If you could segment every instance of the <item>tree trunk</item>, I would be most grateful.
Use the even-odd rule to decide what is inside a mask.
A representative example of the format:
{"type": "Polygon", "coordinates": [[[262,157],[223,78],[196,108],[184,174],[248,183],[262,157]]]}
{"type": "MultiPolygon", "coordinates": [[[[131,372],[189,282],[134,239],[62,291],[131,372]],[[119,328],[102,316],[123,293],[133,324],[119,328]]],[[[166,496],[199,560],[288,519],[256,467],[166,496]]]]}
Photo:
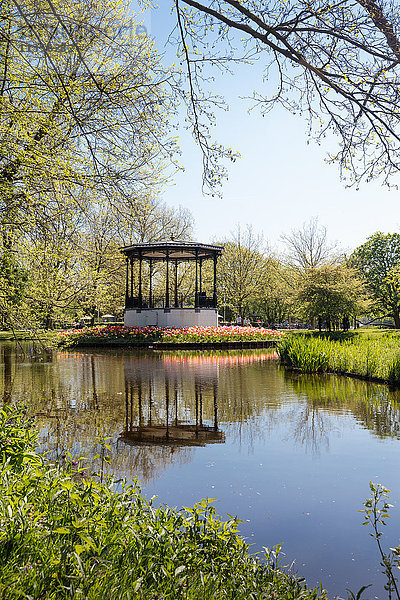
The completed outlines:
{"type": "Polygon", "coordinates": [[[394,311],[393,316],[395,324],[395,328],[398,329],[400,329],[400,316],[399,311],[394,311]]]}
{"type": "Polygon", "coordinates": [[[45,329],[49,329],[50,330],[54,329],[54,322],[53,318],[51,314],[47,314],[45,317],[45,329]]]}

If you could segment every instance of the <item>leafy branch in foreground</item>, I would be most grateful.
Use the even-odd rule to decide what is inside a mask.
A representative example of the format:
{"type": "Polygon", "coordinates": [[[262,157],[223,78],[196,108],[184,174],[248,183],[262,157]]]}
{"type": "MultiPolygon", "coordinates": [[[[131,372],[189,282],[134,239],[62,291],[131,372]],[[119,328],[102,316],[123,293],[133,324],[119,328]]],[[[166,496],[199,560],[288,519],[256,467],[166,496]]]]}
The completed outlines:
{"type": "Polygon", "coordinates": [[[381,484],[375,484],[371,481],[370,483],[371,497],[364,502],[364,510],[360,511],[364,514],[365,518],[363,524],[371,526],[372,530],[370,534],[376,541],[378,547],[380,558],[380,563],[383,568],[383,573],[386,577],[387,581],[385,588],[387,590],[389,600],[394,596],[400,600],[400,596],[396,578],[393,571],[394,568],[400,568],[400,546],[396,548],[391,548],[389,553],[385,552],[382,546],[381,540],[383,535],[380,528],[387,525],[387,519],[390,519],[389,510],[392,506],[388,501],[390,491],[381,484]]]}

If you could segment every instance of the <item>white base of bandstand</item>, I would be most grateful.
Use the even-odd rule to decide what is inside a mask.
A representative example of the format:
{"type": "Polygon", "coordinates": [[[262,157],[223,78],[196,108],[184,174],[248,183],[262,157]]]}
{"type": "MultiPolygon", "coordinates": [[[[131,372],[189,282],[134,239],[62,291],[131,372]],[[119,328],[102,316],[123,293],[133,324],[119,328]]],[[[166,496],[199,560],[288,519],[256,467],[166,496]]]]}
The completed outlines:
{"type": "Polygon", "coordinates": [[[138,327],[157,326],[163,328],[183,328],[196,326],[209,327],[218,326],[218,310],[214,308],[203,309],[179,308],[172,308],[168,309],[125,309],[124,318],[124,325],[128,327],[138,327]]]}

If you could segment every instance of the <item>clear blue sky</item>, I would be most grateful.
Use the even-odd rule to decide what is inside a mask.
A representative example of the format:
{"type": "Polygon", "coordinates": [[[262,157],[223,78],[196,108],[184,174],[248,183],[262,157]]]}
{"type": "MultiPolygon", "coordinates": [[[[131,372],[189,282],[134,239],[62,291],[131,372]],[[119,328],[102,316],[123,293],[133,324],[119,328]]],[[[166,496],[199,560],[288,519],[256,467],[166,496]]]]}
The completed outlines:
{"type": "MultiPolygon", "coordinates": [[[[279,241],[280,235],[300,227],[311,218],[318,217],[320,224],[326,226],[329,238],[347,250],[353,249],[376,231],[392,232],[400,230],[400,192],[383,187],[379,181],[361,185],[359,190],[348,188],[340,181],[338,167],[326,164],[327,151],[336,149],[330,140],[330,147],[319,146],[312,141],[307,145],[305,117],[295,116],[278,107],[263,118],[256,108],[249,114],[250,100],[242,100],[239,96],[250,96],[254,90],[269,85],[260,81],[260,66],[238,66],[234,76],[220,77],[215,83],[215,92],[225,96],[231,110],[217,114],[217,127],[213,130],[216,141],[240,151],[241,159],[229,165],[229,178],[223,186],[221,199],[204,195],[202,190],[200,153],[189,133],[182,127],[178,133],[182,152],[181,162],[186,170],[177,174],[162,196],[169,205],[188,207],[194,216],[196,238],[204,242],[228,237],[238,224],[251,224],[256,232],[262,233],[273,250],[282,250],[279,241]]],[[[169,12],[169,2],[163,0],[161,7],[146,14],[145,21],[160,52],[165,51],[164,42],[174,22],[169,12]]],[[[173,47],[166,50],[168,57],[173,56],[173,47]]]]}

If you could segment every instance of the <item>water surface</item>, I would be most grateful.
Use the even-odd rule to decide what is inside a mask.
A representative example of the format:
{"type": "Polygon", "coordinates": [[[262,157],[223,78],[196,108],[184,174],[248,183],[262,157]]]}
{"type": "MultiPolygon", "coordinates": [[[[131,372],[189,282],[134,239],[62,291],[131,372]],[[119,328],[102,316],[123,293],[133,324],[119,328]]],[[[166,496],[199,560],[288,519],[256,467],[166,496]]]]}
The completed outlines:
{"type": "Polygon", "coordinates": [[[4,401],[22,400],[37,419],[41,449],[56,459],[69,451],[75,456],[87,457],[88,470],[98,469],[99,436],[109,437],[111,446],[109,471],[116,477],[140,478],[146,496],[158,495],[157,501],[178,507],[191,505],[203,497],[216,498],[217,513],[238,515],[243,521],[239,529],[256,550],[283,542],[284,564],[292,564],[313,585],[321,581],[331,596],[347,597],[346,587],[356,591],[363,585],[373,583],[364,598],[385,598],[376,549],[358,511],[369,494],[369,481],[380,482],[391,489],[392,519],[385,531],[384,544],[387,548],[399,545],[400,519],[398,505],[400,486],[398,472],[400,461],[400,394],[384,386],[333,376],[318,377],[293,374],[280,367],[273,353],[264,350],[219,352],[137,352],[124,350],[60,352],[50,355],[31,344],[0,343],[1,367],[0,393],[4,401]]]}

